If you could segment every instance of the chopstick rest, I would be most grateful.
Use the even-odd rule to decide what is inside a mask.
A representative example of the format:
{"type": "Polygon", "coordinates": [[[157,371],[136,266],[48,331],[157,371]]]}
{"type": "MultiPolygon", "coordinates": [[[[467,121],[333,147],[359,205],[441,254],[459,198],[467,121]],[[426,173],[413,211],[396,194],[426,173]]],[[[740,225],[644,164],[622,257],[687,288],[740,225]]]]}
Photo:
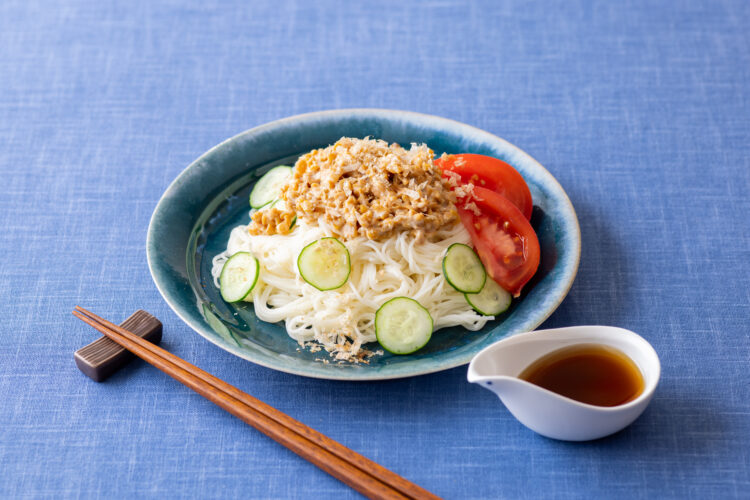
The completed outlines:
{"type": "MultiPolygon", "coordinates": [[[[97,382],[102,382],[135,357],[134,355],[107,337],[103,336],[93,342],[75,351],[74,356],[77,367],[87,376],[97,382]]],[[[119,325],[119,326],[152,343],[159,344],[162,337],[162,323],[154,316],[143,310],[138,310],[119,325]]]]}

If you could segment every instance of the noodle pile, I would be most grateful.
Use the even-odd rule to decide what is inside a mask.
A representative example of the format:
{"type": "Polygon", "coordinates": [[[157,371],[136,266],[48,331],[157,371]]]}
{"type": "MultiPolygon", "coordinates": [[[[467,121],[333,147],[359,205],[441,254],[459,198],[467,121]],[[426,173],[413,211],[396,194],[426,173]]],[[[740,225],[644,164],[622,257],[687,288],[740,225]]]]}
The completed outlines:
{"type": "Polygon", "coordinates": [[[352,271],[346,284],[338,290],[321,291],[306,283],[299,273],[296,262],[300,252],[310,242],[334,234],[329,228],[300,221],[291,233],[286,235],[249,235],[246,226],[237,226],[231,233],[227,250],[214,258],[212,272],[216,286],[223,265],[230,256],[239,251],[251,252],[260,262],[260,275],[257,283],[247,300],[252,301],[258,318],[270,322],[284,321],[288,334],[301,345],[313,340],[319,343],[338,360],[352,360],[361,354],[362,344],[376,341],[374,325],[375,313],[380,306],[392,298],[403,296],[415,299],[431,313],[435,329],[458,325],[470,330],[478,330],[493,318],[477,314],[467,303],[462,294],[453,289],[444,278],[441,265],[446,249],[453,243],[471,244],[469,235],[460,222],[435,233],[436,242],[420,239],[405,231],[380,242],[361,237],[343,241],[351,255],[352,271]]]}

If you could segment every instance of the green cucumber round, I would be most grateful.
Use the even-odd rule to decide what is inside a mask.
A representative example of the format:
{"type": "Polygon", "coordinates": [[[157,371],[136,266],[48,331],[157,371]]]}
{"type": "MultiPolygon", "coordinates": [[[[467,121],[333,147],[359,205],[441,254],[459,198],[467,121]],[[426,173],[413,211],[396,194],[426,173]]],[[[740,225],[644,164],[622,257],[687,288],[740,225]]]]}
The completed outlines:
{"type": "Polygon", "coordinates": [[[280,197],[281,187],[288,181],[292,174],[292,167],[282,165],[272,168],[257,181],[250,194],[249,201],[251,207],[257,209],[262,208],[280,197]]]}
{"type": "Polygon", "coordinates": [[[447,250],[442,263],[442,267],[444,275],[449,284],[459,292],[468,293],[479,293],[486,281],[486,271],[481,261],[472,248],[464,244],[458,243],[453,243],[447,250]]]}
{"type": "Polygon", "coordinates": [[[430,339],[433,331],[433,320],[428,310],[415,300],[407,297],[396,297],[383,304],[377,311],[375,317],[375,325],[376,337],[379,343],[385,350],[398,355],[410,354],[424,347],[430,339]]]}
{"type": "Polygon", "coordinates": [[[337,239],[332,237],[325,237],[307,245],[299,254],[297,263],[300,274],[305,281],[319,290],[324,291],[336,289],[344,285],[348,279],[351,269],[350,255],[345,245],[337,239]]]}
{"type": "Polygon", "coordinates": [[[486,280],[486,283],[480,292],[475,294],[464,294],[465,299],[474,310],[483,315],[488,316],[496,316],[506,311],[512,302],[512,297],[510,293],[498,285],[492,278],[486,280]]]}
{"type": "Polygon", "coordinates": [[[223,267],[219,278],[220,286],[220,291],[223,299],[228,302],[237,302],[246,298],[254,288],[258,280],[259,274],[259,264],[257,259],[251,254],[247,252],[237,252],[226,261],[223,267]]]}

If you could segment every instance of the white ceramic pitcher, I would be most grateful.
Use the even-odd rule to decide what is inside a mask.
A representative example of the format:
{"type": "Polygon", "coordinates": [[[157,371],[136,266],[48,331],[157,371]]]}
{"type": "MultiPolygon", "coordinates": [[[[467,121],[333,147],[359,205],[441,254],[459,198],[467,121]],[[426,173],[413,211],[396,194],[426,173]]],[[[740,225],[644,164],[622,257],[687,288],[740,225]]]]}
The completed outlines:
{"type": "Polygon", "coordinates": [[[657,354],[647,341],[633,332],[622,328],[603,326],[580,326],[536,331],[516,335],[499,341],[480,351],[471,361],[468,372],[468,380],[494,392],[520,422],[537,433],[556,439],[574,441],[597,439],[619,431],[634,421],[645,409],[652,397],[660,377],[660,364],[657,354]],[[611,407],[594,406],[573,400],[519,379],[518,375],[533,362],[552,351],[579,344],[599,344],[616,348],[632,359],[641,371],[644,379],[644,390],[636,399],[622,405],[611,407]]]}

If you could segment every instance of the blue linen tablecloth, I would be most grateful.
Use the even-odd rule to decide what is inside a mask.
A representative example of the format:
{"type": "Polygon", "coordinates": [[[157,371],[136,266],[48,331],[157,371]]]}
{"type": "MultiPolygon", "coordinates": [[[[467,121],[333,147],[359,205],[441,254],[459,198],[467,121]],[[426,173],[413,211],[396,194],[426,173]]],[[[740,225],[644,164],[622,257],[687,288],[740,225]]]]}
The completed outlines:
{"type": "Polygon", "coordinates": [[[164,321],[164,347],[430,490],[447,498],[627,497],[721,498],[750,496],[750,394],[748,381],[750,302],[750,3],[739,0],[678,2],[414,2],[125,2],[4,0],[0,5],[0,285],[4,314],[0,348],[0,498],[235,498],[355,498],[355,492],[146,364],[135,362],[102,385],[85,378],[74,366],[72,352],[95,338],[94,332],[69,314],[77,303],[119,322],[140,307],[164,321]],[[264,122],[304,112],[345,107],[380,107],[426,112],[466,122],[508,139],[538,159],[564,185],[578,213],[584,242],[579,273],[567,299],[542,327],[594,324],[618,325],[639,332],[654,345],[663,363],[663,380],[650,407],[629,429],[597,442],[574,444],[545,439],[520,426],[491,393],[465,382],[465,367],[421,377],[377,383],[347,383],[308,379],[268,370],[232,356],[197,336],[166,306],[149,277],[144,241],[150,216],[162,192],[188,163],[221,140],[264,122]]]}

